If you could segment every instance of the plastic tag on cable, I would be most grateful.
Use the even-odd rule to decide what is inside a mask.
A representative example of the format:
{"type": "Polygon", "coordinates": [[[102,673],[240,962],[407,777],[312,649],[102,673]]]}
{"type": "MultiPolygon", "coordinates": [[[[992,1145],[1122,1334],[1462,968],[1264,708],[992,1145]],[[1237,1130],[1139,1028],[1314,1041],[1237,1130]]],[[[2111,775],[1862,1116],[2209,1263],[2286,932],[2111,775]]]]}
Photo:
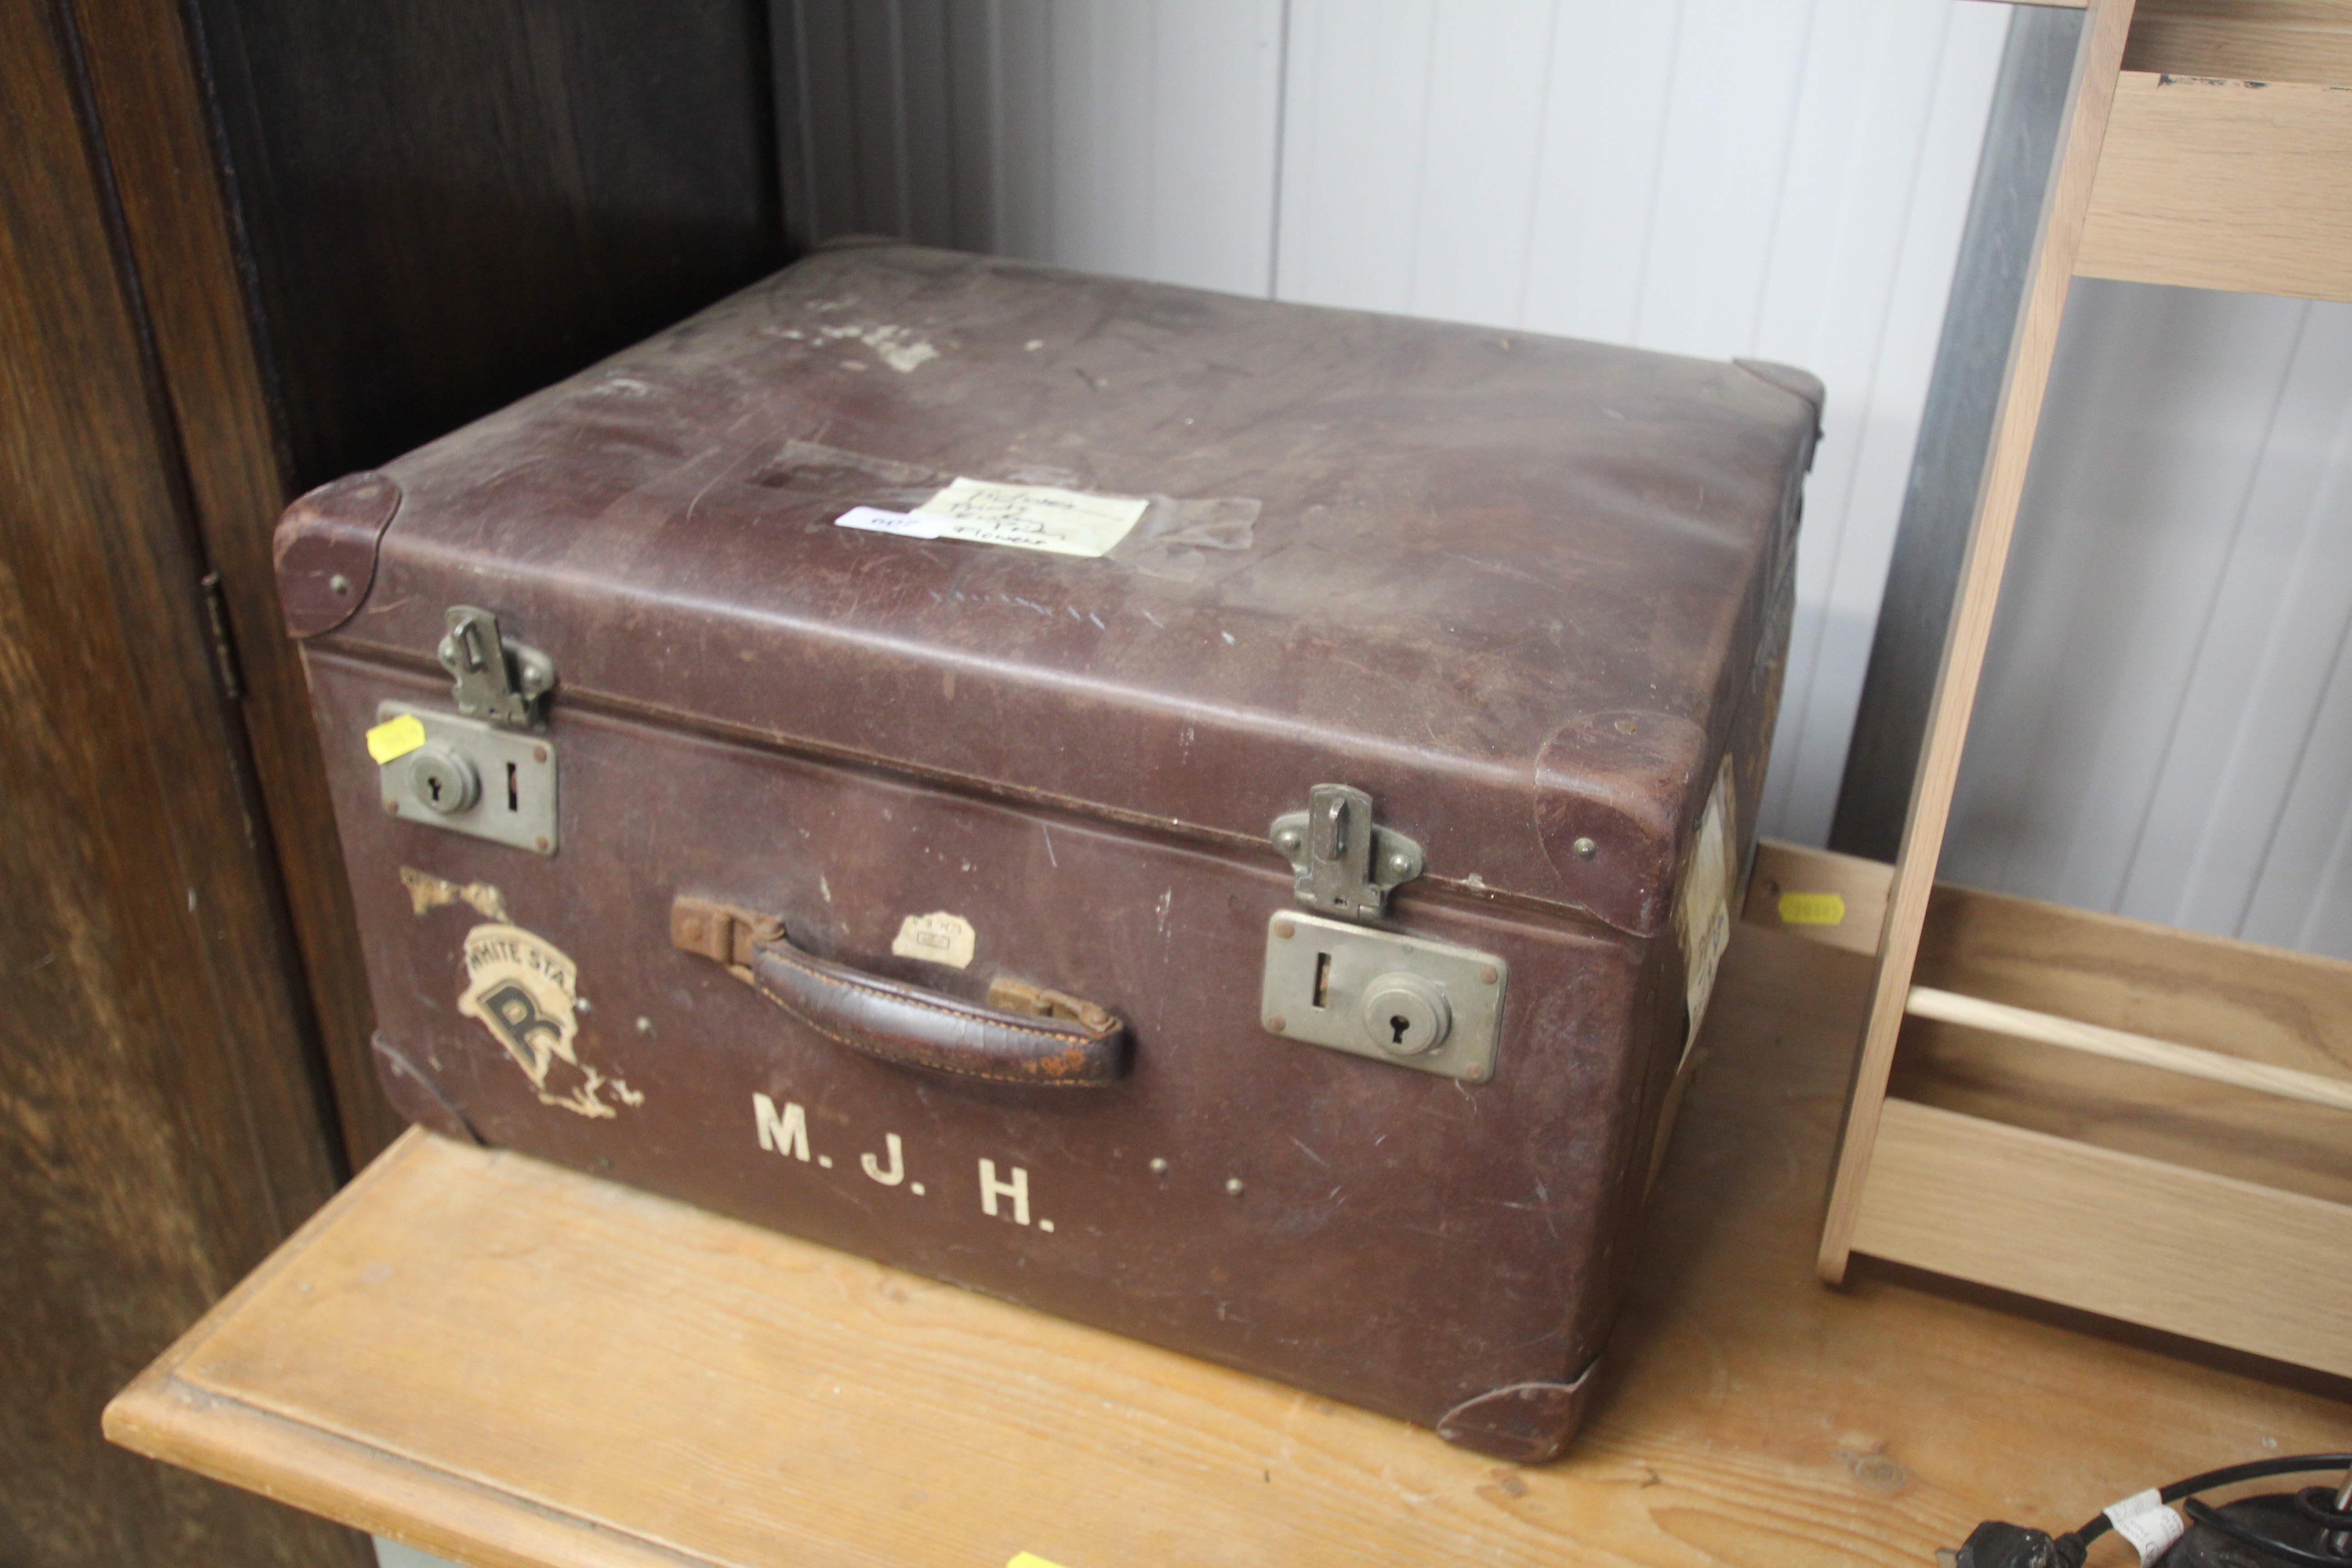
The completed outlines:
{"type": "Polygon", "coordinates": [[[2156,1564],[2184,1534],[2187,1528],[2179,1513],[2163,1502],[2158,1490],[2150,1489],[2120,1500],[2103,1510],[2117,1532],[2137,1549],[2142,1568],[2156,1564]]]}

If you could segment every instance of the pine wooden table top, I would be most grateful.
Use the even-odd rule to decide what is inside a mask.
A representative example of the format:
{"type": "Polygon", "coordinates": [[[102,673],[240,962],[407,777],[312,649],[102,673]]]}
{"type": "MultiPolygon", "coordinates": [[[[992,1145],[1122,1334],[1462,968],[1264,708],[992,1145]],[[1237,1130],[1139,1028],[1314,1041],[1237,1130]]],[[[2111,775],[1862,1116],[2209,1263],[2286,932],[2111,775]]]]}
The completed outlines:
{"type": "MultiPolygon", "coordinates": [[[[1524,1469],[1452,1448],[1423,1431],[518,1157],[408,1134],[114,1402],[106,1429],[127,1447],[467,1563],[689,1567],[790,1563],[999,1568],[1024,1550],[1067,1568],[1342,1564],[1923,1564],[1988,1515],[2063,1529],[2126,1493],[2211,1466],[2273,1454],[2352,1446],[2352,1407],[2329,1397],[1867,1274],[1833,1291],[1811,1273],[1827,1163],[1858,1028],[1865,958],[1744,927],[1728,957],[1634,1289],[1586,1432],[1564,1462],[1524,1469]]],[[[2110,1537],[2094,1565],[2132,1562],[2110,1537]]]]}

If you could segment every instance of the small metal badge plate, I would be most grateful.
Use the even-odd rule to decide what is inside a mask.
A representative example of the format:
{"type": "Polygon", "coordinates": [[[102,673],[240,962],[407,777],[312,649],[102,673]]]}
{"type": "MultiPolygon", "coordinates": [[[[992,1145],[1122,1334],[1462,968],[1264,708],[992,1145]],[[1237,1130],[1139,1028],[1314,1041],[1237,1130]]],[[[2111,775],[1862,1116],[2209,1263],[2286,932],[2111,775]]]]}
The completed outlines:
{"type": "Polygon", "coordinates": [[[1268,921],[1261,1023],[1272,1034],[1465,1081],[1486,1082],[1493,1077],[1508,966],[1496,956],[1408,934],[1375,930],[1308,913],[1277,912],[1268,921]]]}
{"type": "Polygon", "coordinates": [[[487,839],[543,856],[553,856],[559,847],[556,747],[551,741],[477,720],[389,701],[378,705],[377,723],[412,714],[425,728],[425,742],[380,766],[383,810],[410,821],[487,839]]]}

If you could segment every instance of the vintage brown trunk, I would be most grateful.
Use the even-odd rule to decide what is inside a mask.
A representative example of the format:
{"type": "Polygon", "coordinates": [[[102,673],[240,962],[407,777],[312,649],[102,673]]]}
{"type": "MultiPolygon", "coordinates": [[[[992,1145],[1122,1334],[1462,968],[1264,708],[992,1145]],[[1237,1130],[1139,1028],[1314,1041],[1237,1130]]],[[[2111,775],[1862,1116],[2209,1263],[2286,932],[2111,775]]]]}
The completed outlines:
{"type": "Polygon", "coordinates": [[[298,501],[278,536],[282,597],[306,655],[375,994],[380,1065],[404,1113],[446,1133],[524,1151],[1420,1422],[1486,1452],[1540,1460],[1566,1444],[1614,1310],[1660,1129],[1752,829],[1787,632],[1795,525],[1821,389],[1801,373],[1220,296],[899,246],[829,250],[604,363],[399,460],[298,501]],[[1099,557],[923,534],[960,478],[1133,500],[1141,518],[1099,557]],[[837,524],[855,507],[898,532],[837,524]]]}

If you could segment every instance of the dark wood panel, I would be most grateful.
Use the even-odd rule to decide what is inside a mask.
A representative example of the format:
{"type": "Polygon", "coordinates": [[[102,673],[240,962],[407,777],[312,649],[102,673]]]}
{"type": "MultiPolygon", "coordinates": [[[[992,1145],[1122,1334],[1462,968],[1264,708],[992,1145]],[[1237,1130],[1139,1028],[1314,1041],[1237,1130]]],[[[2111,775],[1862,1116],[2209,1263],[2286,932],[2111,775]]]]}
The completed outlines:
{"type": "Polygon", "coordinates": [[[754,0],[392,0],[355,6],[340,0],[192,0],[215,89],[293,479],[302,488],[383,459],[573,371],[771,270],[783,260],[764,5],[754,0]]]}
{"type": "Polygon", "coordinates": [[[266,812],[260,823],[281,874],[322,1049],[333,1074],[341,1136],[353,1166],[366,1162],[402,1127],[375,1083],[369,1046],[373,1024],[359,943],[297,648],[282,631],[270,556],[271,528],[289,496],[242,290],[231,217],[214,153],[209,115],[177,0],[73,0],[97,121],[101,127],[164,387],[184,456],[190,500],[206,556],[218,573],[245,690],[244,713],[266,812]]]}
{"type": "Polygon", "coordinates": [[[364,1163],[400,1126],[374,1080],[363,968],[299,658],[281,631],[268,541],[278,510],[299,489],[392,456],[617,349],[782,263],[763,7],[749,0],[341,5],[331,0],[71,0],[83,21],[95,100],[115,159],[127,239],[144,283],[164,383],[185,449],[191,500],[238,650],[257,775],[351,1161],[364,1163]]]}
{"type": "Polygon", "coordinates": [[[199,583],[203,571],[115,236],[101,145],[91,137],[70,16],[39,0],[6,0],[0,42],[0,946],[9,1005],[0,1015],[0,1277],[8,1283],[0,1348],[0,1560],[14,1564],[362,1563],[359,1538],[285,1510],[184,1479],[102,1445],[97,1419],[104,1400],[324,1198],[335,1181],[323,1102],[266,865],[256,851],[239,728],[216,680],[199,583]]]}

